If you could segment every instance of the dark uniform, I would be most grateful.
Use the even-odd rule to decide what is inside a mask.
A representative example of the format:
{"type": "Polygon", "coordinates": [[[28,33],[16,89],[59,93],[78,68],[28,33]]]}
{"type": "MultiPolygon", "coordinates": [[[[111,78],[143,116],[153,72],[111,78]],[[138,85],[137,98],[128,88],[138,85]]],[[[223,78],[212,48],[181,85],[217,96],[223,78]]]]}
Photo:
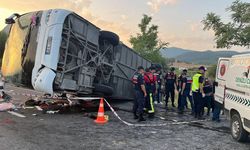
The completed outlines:
{"type": "Polygon", "coordinates": [[[135,116],[137,116],[136,114],[142,115],[143,114],[143,110],[145,103],[144,93],[143,92],[141,88],[141,85],[144,85],[145,82],[144,81],[143,75],[138,73],[134,73],[136,74],[134,75],[132,81],[134,85],[135,93],[135,97],[133,109],[133,114],[134,112],[135,116]]]}
{"type": "Polygon", "coordinates": [[[172,106],[174,107],[175,90],[176,78],[177,78],[175,73],[173,72],[168,72],[165,77],[165,81],[166,81],[165,87],[166,93],[165,92],[166,96],[166,100],[165,98],[166,102],[166,108],[167,106],[169,97],[171,96],[171,97],[172,106]]]}
{"type": "Polygon", "coordinates": [[[212,102],[213,94],[213,87],[209,80],[207,79],[205,79],[205,81],[204,85],[203,90],[205,94],[204,101],[203,99],[204,104],[203,107],[204,105],[203,110],[203,115],[204,113],[204,107],[207,107],[208,111],[207,112],[207,116],[209,116],[212,102]]]}
{"type": "MultiPolygon", "coordinates": [[[[214,94],[213,96],[213,113],[212,120],[215,121],[220,122],[220,116],[221,108],[223,108],[223,105],[218,102],[214,100],[214,94]]],[[[213,95],[215,92],[215,81],[213,84],[213,95]]]]}
{"type": "Polygon", "coordinates": [[[180,85],[180,91],[182,91],[182,87],[185,82],[186,85],[184,91],[183,89],[183,94],[181,96],[180,105],[179,110],[183,111],[185,106],[187,108],[188,108],[187,103],[187,97],[189,101],[191,106],[192,111],[192,115],[194,112],[193,99],[191,95],[190,94],[192,82],[192,78],[188,76],[182,76],[180,85]]]}
{"type": "Polygon", "coordinates": [[[153,105],[154,99],[154,94],[156,91],[156,76],[154,75],[150,72],[146,72],[144,75],[144,78],[147,95],[146,100],[146,109],[147,109],[150,116],[153,116],[155,111],[154,108],[154,103],[153,105]]]}
{"type": "Polygon", "coordinates": [[[180,111],[181,107],[181,96],[182,98],[181,93],[183,82],[183,75],[181,75],[178,77],[178,81],[177,84],[178,82],[177,87],[178,92],[179,90],[178,95],[178,108],[180,111]]]}
{"type": "MultiPolygon", "coordinates": [[[[188,92],[187,96],[191,106],[192,112],[193,115],[194,113],[194,106],[193,97],[190,95],[192,82],[193,82],[191,77],[189,76],[185,77],[187,78],[186,89],[185,91],[188,92]]],[[[187,103],[185,105],[188,109],[187,103]]]]}
{"type": "Polygon", "coordinates": [[[159,104],[161,101],[161,89],[162,81],[161,74],[155,74],[158,86],[157,87],[157,93],[155,97],[155,102],[156,100],[159,104]]]}

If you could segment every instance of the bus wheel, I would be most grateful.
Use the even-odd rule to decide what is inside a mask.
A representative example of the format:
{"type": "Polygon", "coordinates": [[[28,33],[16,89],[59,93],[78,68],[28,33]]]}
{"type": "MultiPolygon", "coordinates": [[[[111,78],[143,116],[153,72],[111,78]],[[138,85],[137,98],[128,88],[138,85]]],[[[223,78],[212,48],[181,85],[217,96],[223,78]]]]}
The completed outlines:
{"type": "Polygon", "coordinates": [[[119,43],[119,36],[116,34],[112,32],[108,31],[100,31],[100,37],[99,38],[100,42],[106,40],[112,44],[113,46],[117,46],[119,43]]]}
{"type": "Polygon", "coordinates": [[[247,140],[248,138],[248,133],[243,127],[240,115],[238,113],[234,113],[231,117],[231,134],[234,139],[240,142],[243,142],[247,140]]]}

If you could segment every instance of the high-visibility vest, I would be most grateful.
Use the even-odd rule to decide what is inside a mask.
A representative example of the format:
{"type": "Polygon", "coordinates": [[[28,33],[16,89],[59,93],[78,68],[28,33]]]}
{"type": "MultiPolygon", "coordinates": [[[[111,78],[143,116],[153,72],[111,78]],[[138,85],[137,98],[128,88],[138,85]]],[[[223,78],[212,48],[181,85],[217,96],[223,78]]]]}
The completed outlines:
{"type": "Polygon", "coordinates": [[[193,92],[197,92],[199,89],[199,79],[202,75],[199,73],[198,73],[193,76],[192,89],[193,92]]]}

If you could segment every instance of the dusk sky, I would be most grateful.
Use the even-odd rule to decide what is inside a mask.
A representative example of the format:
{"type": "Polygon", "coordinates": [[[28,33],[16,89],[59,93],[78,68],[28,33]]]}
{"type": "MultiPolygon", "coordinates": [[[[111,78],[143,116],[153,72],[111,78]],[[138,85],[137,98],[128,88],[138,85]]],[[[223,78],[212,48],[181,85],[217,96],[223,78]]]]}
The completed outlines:
{"type": "MultiPolygon", "coordinates": [[[[33,0],[0,0],[0,31],[4,26],[4,19],[11,15],[12,13],[16,12],[21,14],[27,12],[55,8],[62,8],[74,11],[99,27],[104,30],[109,30],[117,33],[123,42],[130,46],[128,41],[130,36],[136,34],[139,30],[137,26],[141,19],[143,14],[147,14],[153,16],[153,23],[159,26],[159,33],[160,39],[170,43],[170,47],[176,47],[201,51],[210,49],[211,50],[215,50],[215,43],[213,40],[214,36],[212,31],[203,31],[201,21],[208,12],[214,12],[222,17],[223,21],[229,21],[230,17],[230,12],[225,12],[225,9],[230,6],[233,0],[39,0],[41,1],[33,0]]],[[[248,48],[237,47],[232,47],[233,50],[245,50],[248,48]]],[[[250,0],[242,0],[246,2],[250,2],[250,0]]]]}

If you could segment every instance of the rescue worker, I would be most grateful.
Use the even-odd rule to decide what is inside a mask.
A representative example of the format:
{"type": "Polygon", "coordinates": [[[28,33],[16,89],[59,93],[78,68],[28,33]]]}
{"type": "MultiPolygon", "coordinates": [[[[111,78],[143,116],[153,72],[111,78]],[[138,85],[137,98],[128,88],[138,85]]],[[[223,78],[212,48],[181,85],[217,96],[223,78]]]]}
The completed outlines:
{"type": "Polygon", "coordinates": [[[206,70],[204,66],[200,66],[199,68],[199,72],[197,73],[193,76],[192,91],[193,98],[194,102],[194,106],[195,118],[202,119],[203,119],[202,116],[202,103],[203,99],[205,96],[205,94],[203,90],[203,86],[205,70],[206,70]]]}
{"type": "Polygon", "coordinates": [[[187,71],[185,68],[182,73],[182,75],[180,85],[180,97],[181,95],[180,102],[179,113],[181,113],[182,115],[185,105],[187,109],[188,108],[187,103],[187,99],[188,97],[192,110],[191,116],[194,112],[193,101],[191,94],[190,96],[191,89],[192,79],[187,75],[187,71]]]}
{"type": "Polygon", "coordinates": [[[154,67],[150,67],[150,69],[146,69],[146,71],[144,75],[144,78],[147,95],[146,100],[146,107],[148,114],[149,119],[154,117],[154,111],[155,113],[154,106],[153,102],[154,100],[154,93],[156,93],[156,86],[157,82],[156,81],[156,76],[152,73],[154,73],[155,69],[154,67]]]}
{"type": "Polygon", "coordinates": [[[147,95],[145,87],[144,77],[143,76],[144,72],[144,68],[141,66],[139,66],[137,71],[134,75],[132,79],[133,85],[134,83],[135,95],[134,105],[133,107],[134,119],[139,119],[139,121],[145,121],[145,119],[143,117],[143,110],[145,103],[145,99],[147,95]],[[138,112],[139,116],[137,114],[138,112]]]}
{"type": "Polygon", "coordinates": [[[154,103],[157,104],[162,104],[161,99],[162,98],[161,91],[162,81],[162,77],[161,70],[158,70],[155,75],[156,76],[157,84],[157,94],[156,94],[154,103]]]}
{"type": "Polygon", "coordinates": [[[166,111],[168,108],[168,101],[169,97],[171,97],[172,107],[175,107],[174,101],[175,95],[175,90],[177,90],[177,84],[176,82],[177,78],[175,72],[175,68],[172,67],[170,70],[170,72],[166,73],[165,80],[165,88],[166,100],[165,98],[166,102],[166,111]]]}
{"type": "Polygon", "coordinates": [[[213,95],[213,88],[211,83],[208,78],[206,78],[204,84],[203,90],[205,94],[204,101],[203,99],[204,103],[203,112],[204,115],[204,107],[207,107],[207,116],[211,115],[210,114],[211,107],[213,95]]]}
{"type": "Polygon", "coordinates": [[[181,84],[183,83],[181,83],[183,75],[183,71],[180,76],[179,76],[177,80],[177,84],[178,98],[178,110],[180,110],[181,104],[181,84]]]}
{"type": "MultiPolygon", "coordinates": [[[[191,87],[192,83],[192,79],[191,76],[187,75],[186,78],[187,78],[187,82],[185,87],[187,91],[189,91],[189,93],[187,95],[187,97],[189,101],[191,108],[191,112],[192,110],[191,115],[194,115],[194,103],[193,99],[192,94],[190,94],[192,91],[191,87]]],[[[188,110],[187,100],[185,105],[188,110]]]]}

